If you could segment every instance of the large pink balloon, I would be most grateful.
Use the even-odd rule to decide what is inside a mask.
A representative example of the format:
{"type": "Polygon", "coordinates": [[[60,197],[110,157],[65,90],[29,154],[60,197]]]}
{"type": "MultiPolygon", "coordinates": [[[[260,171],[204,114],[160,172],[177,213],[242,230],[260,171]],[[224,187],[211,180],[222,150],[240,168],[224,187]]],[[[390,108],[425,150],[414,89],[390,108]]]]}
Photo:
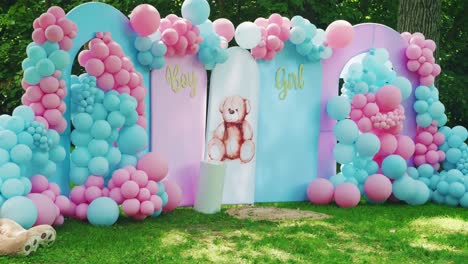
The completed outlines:
{"type": "Polygon", "coordinates": [[[233,24],[230,20],[223,18],[219,18],[221,19],[218,19],[213,22],[213,26],[214,30],[218,35],[223,37],[229,42],[232,40],[235,34],[235,28],[233,24]]]}
{"type": "Polygon", "coordinates": [[[364,185],[364,188],[365,192],[369,198],[376,202],[382,202],[388,199],[390,196],[392,192],[392,184],[390,180],[385,176],[381,174],[375,174],[368,177],[364,185]]]}
{"type": "Polygon", "coordinates": [[[415,152],[415,144],[413,140],[409,137],[405,135],[401,135],[397,136],[397,148],[395,152],[396,154],[401,156],[406,160],[410,159],[410,158],[415,152]]]}
{"type": "Polygon", "coordinates": [[[45,195],[36,193],[31,193],[26,196],[35,204],[35,205],[37,209],[38,213],[37,219],[34,225],[36,226],[39,225],[53,225],[57,216],[56,207],[53,201],[45,195]]]}
{"type": "Polygon", "coordinates": [[[148,176],[148,180],[150,180],[158,182],[165,178],[168,172],[168,163],[166,159],[160,154],[155,152],[149,152],[140,158],[137,164],[136,168],[139,170],[145,171],[148,176]]]}
{"type": "Polygon", "coordinates": [[[330,203],[332,201],[334,192],[334,186],[329,180],[321,178],[317,179],[313,180],[309,185],[307,189],[307,195],[310,201],[315,204],[325,205],[330,203]]]}
{"type": "Polygon", "coordinates": [[[164,212],[172,211],[173,210],[179,206],[182,200],[182,191],[178,184],[173,181],[169,180],[165,180],[163,183],[165,188],[165,190],[168,196],[168,201],[166,205],[163,209],[164,212]]]}
{"type": "Polygon", "coordinates": [[[390,111],[397,108],[397,106],[401,103],[402,99],[401,91],[396,87],[392,85],[386,85],[377,91],[376,96],[376,100],[380,110],[386,112],[386,111],[390,111]]]}
{"type": "Polygon", "coordinates": [[[338,206],[345,208],[348,208],[357,206],[360,200],[361,196],[360,192],[357,186],[351,183],[343,183],[336,187],[334,197],[336,202],[338,206]]]}
{"type": "Polygon", "coordinates": [[[349,22],[342,20],[338,20],[333,22],[327,27],[326,32],[326,40],[329,47],[334,48],[343,48],[350,44],[353,40],[355,34],[353,26],[349,22]]]}
{"type": "Polygon", "coordinates": [[[159,28],[160,22],[160,15],[157,9],[151,5],[147,4],[141,4],[134,8],[130,16],[130,23],[133,29],[137,33],[142,36],[147,36],[153,34],[159,28]]]}

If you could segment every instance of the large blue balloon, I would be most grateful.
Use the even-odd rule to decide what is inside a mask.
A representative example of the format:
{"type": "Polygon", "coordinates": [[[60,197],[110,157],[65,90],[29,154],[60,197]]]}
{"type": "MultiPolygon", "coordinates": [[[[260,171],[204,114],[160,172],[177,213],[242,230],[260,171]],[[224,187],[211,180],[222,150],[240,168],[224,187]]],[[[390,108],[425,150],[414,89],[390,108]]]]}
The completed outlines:
{"type": "Polygon", "coordinates": [[[125,154],[134,155],[141,151],[147,146],[148,142],[148,137],[146,133],[145,129],[138,125],[134,125],[130,127],[124,127],[120,132],[120,136],[118,140],[118,145],[122,153],[125,154]]]}
{"type": "Polygon", "coordinates": [[[23,196],[16,196],[4,202],[2,207],[0,209],[0,218],[7,218],[12,220],[20,224],[23,228],[27,229],[31,228],[36,221],[38,212],[36,207],[34,203],[29,199],[23,196]]]}
{"type": "Polygon", "coordinates": [[[336,96],[329,100],[327,104],[327,112],[333,119],[338,120],[342,120],[346,118],[350,113],[351,109],[351,105],[349,101],[346,97],[342,96],[336,96]]]}
{"type": "Polygon", "coordinates": [[[209,3],[205,0],[186,0],[183,2],[182,9],[182,16],[190,21],[195,25],[199,25],[203,23],[209,18],[210,12],[210,7],[209,3]]]}
{"type": "Polygon", "coordinates": [[[87,218],[89,222],[93,225],[100,226],[110,226],[114,224],[118,220],[119,214],[119,207],[115,201],[107,197],[100,197],[93,201],[89,206],[87,210],[87,218]]]}
{"type": "Polygon", "coordinates": [[[385,176],[386,176],[392,179],[398,179],[402,177],[405,173],[407,169],[407,165],[406,162],[401,156],[397,155],[391,155],[387,157],[383,160],[382,166],[382,170],[385,176]]]}
{"type": "Polygon", "coordinates": [[[356,149],[360,156],[365,157],[372,157],[379,151],[380,147],[380,141],[378,137],[374,134],[370,133],[366,133],[359,135],[359,136],[356,142],[356,149]]]}
{"type": "Polygon", "coordinates": [[[334,156],[336,161],[341,164],[344,164],[352,162],[356,154],[355,148],[354,145],[350,145],[339,143],[334,147],[334,156]]]}
{"type": "Polygon", "coordinates": [[[406,200],[407,203],[411,205],[421,205],[426,203],[430,198],[431,192],[427,186],[421,181],[416,180],[414,184],[415,188],[415,192],[414,196],[410,199],[406,200]]]}
{"type": "Polygon", "coordinates": [[[349,144],[353,144],[355,142],[359,135],[359,130],[355,122],[349,119],[345,119],[340,121],[334,126],[334,134],[337,140],[341,143],[349,144]]]}
{"type": "Polygon", "coordinates": [[[12,178],[14,179],[8,179],[2,184],[1,189],[0,189],[3,196],[8,199],[17,196],[22,196],[24,193],[24,185],[21,180],[12,178]]]}
{"type": "Polygon", "coordinates": [[[405,201],[407,201],[413,198],[416,194],[415,187],[416,189],[416,180],[413,179],[407,176],[405,176],[400,178],[393,182],[392,189],[394,196],[399,199],[405,201]]]}

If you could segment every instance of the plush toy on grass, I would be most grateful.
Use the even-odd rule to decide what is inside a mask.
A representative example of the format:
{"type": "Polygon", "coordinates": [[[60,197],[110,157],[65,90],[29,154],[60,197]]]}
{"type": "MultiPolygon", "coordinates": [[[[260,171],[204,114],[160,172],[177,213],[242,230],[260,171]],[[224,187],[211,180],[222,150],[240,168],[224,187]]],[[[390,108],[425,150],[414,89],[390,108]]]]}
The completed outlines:
{"type": "Polygon", "coordinates": [[[2,218],[0,221],[0,256],[10,255],[13,256],[27,256],[36,251],[40,246],[48,247],[54,243],[56,236],[56,232],[52,226],[46,225],[39,225],[27,230],[22,227],[16,222],[6,218],[2,218]]]}

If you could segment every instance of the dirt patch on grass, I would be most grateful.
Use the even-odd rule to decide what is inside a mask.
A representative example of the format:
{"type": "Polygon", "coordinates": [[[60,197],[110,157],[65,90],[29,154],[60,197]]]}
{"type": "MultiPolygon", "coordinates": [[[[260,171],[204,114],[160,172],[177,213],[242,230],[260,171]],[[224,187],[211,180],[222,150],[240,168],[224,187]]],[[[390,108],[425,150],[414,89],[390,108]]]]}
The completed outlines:
{"type": "Polygon", "coordinates": [[[226,213],[236,218],[241,219],[250,219],[256,221],[264,220],[269,221],[284,221],[291,220],[312,219],[317,220],[330,218],[331,216],[321,213],[296,209],[292,209],[269,207],[238,207],[234,208],[231,208],[226,211],[226,213]]]}

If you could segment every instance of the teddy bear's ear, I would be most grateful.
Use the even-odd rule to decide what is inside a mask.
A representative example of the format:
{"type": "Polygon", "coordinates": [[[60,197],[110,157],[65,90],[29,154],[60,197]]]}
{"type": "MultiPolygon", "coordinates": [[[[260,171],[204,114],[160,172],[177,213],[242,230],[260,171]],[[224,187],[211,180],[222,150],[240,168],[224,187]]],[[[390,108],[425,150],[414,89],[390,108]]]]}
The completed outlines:
{"type": "Polygon", "coordinates": [[[246,114],[247,114],[249,113],[251,109],[250,105],[250,101],[248,99],[244,99],[245,108],[246,110],[246,114]]]}
{"type": "Polygon", "coordinates": [[[219,110],[222,114],[223,113],[224,103],[225,105],[225,100],[224,100],[220,103],[219,110]]]}

